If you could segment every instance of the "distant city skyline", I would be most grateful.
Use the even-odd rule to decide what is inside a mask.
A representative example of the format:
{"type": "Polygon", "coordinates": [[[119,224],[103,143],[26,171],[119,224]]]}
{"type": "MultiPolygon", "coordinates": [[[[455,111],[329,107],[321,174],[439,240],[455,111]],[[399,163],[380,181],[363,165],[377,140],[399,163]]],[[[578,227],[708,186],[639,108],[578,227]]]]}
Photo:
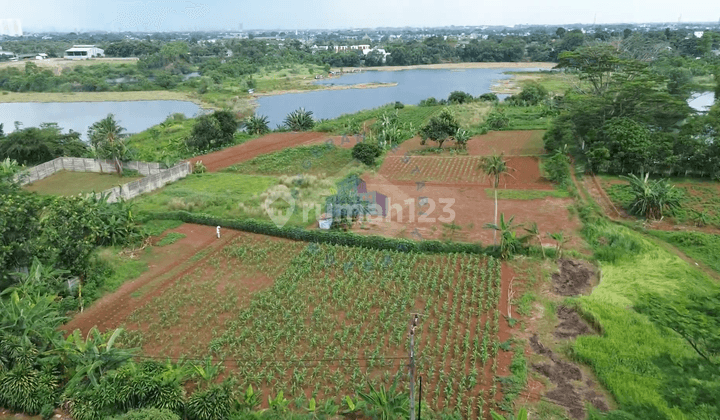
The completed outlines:
{"type": "Polygon", "coordinates": [[[224,0],[140,0],[109,2],[100,2],[96,0],[30,0],[26,1],[0,0],[0,19],[19,19],[25,32],[56,31],[60,32],[81,31],[160,31],[326,29],[393,27],[484,26],[510,26],[532,24],[541,25],[663,23],[720,22],[720,9],[715,1],[688,0],[683,2],[671,0],[593,0],[580,2],[573,0],[560,0],[540,3],[530,0],[519,0],[503,3],[487,0],[398,0],[394,1],[368,0],[361,2],[336,2],[332,0],[301,1],[277,0],[272,3],[224,0]]]}

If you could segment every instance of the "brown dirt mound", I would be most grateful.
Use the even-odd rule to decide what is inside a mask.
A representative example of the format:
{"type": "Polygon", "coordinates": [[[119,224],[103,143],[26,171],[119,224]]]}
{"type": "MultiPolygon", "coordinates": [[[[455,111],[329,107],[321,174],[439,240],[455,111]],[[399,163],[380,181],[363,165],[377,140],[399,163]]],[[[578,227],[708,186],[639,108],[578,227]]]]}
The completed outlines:
{"type": "Polygon", "coordinates": [[[592,280],[595,275],[595,269],[589,263],[577,260],[564,259],[559,261],[560,267],[560,272],[552,275],[553,284],[555,293],[564,296],[573,296],[589,292],[592,286],[592,280]]]}
{"type": "Polygon", "coordinates": [[[589,378],[583,383],[583,373],[577,365],[561,358],[551,350],[538,341],[538,335],[530,337],[530,347],[538,354],[546,357],[550,360],[545,363],[535,363],[531,365],[534,370],[547,378],[556,387],[544,395],[547,399],[567,409],[570,416],[575,419],[585,419],[585,411],[584,406],[587,401],[600,411],[608,411],[609,407],[603,396],[595,390],[595,385],[589,378]]]}
{"type": "Polygon", "coordinates": [[[592,334],[594,332],[590,327],[579,315],[575,310],[575,309],[564,306],[560,306],[557,310],[557,315],[560,320],[559,324],[554,332],[554,336],[559,339],[573,339],[580,335],[592,334]]]}
{"type": "Polygon", "coordinates": [[[246,161],[263,154],[267,154],[287,148],[319,143],[327,139],[327,137],[324,133],[312,132],[290,132],[288,133],[273,133],[223,150],[200,156],[195,157],[189,160],[193,164],[198,161],[202,161],[210,172],[214,172],[241,162],[246,161]]]}

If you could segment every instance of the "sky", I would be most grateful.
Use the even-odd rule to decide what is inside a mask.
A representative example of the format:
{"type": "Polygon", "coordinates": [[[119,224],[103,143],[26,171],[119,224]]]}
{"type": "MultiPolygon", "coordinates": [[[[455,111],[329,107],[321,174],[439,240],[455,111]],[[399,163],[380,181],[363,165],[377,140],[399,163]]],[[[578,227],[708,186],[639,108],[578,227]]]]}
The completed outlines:
{"type": "Polygon", "coordinates": [[[392,27],[411,26],[415,27],[500,25],[533,24],[559,25],[563,24],[677,22],[720,22],[720,6],[717,0],[557,0],[543,2],[534,0],[318,0],[191,0],[4,0],[0,0],[0,19],[20,19],[25,32],[34,31],[86,31],[90,30],[129,31],[238,30],[241,24],[244,29],[322,29],[392,27]]]}

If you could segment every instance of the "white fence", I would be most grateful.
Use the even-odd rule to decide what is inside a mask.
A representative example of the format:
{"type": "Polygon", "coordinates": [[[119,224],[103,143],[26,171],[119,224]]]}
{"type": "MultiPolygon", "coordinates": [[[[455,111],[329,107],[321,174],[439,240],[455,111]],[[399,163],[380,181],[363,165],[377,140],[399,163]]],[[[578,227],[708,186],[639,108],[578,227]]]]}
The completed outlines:
{"type": "MultiPolygon", "coordinates": [[[[116,173],[116,169],[113,161],[84,158],[60,157],[28,169],[16,177],[21,185],[32,183],[45,178],[59,171],[64,170],[78,172],[116,173]]],[[[123,163],[123,168],[127,170],[135,170],[145,176],[156,174],[163,171],[159,163],[152,163],[133,161],[123,163]]]]}
{"type": "Polygon", "coordinates": [[[119,198],[128,199],[133,198],[141,194],[161,188],[168,183],[173,182],[186,176],[191,173],[191,166],[189,162],[182,162],[177,165],[169,169],[161,170],[157,173],[150,175],[138,180],[104,191],[103,194],[109,194],[108,202],[116,202],[119,198]]]}
{"type": "MultiPolygon", "coordinates": [[[[121,198],[130,199],[144,193],[158,189],[169,183],[185,177],[191,172],[191,165],[187,162],[182,162],[169,169],[162,169],[159,163],[153,163],[133,161],[123,163],[124,170],[135,170],[146,177],[117,187],[106,190],[101,193],[109,195],[108,201],[114,202],[121,198]]],[[[113,173],[117,172],[113,161],[84,158],[75,158],[61,157],[33,167],[16,176],[16,181],[23,185],[35,182],[50,176],[59,171],[64,170],[78,172],[113,173]]]]}

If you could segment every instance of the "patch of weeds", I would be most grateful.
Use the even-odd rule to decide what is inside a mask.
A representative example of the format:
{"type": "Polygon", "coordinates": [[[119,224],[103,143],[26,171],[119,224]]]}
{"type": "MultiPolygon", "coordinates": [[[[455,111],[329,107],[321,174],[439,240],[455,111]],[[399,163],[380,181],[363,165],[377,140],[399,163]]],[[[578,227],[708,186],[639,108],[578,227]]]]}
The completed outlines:
{"type": "Polygon", "coordinates": [[[158,242],[157,246],[161,247],[164,246],[170,245],[176,242],[181,239],[185,238],[187,235],[181,233],[175,232],[170,232],[160,241],[158,242]]]}
{"type": "Polygon", "coordinates": [[[143,224],[142,229],[143,233],[148,236],[159,236],[167,230],[176,228],[182,225],[183,223],[182,221],[173,219],[168,219],[166,220],[150,220],[143,224]]]}

